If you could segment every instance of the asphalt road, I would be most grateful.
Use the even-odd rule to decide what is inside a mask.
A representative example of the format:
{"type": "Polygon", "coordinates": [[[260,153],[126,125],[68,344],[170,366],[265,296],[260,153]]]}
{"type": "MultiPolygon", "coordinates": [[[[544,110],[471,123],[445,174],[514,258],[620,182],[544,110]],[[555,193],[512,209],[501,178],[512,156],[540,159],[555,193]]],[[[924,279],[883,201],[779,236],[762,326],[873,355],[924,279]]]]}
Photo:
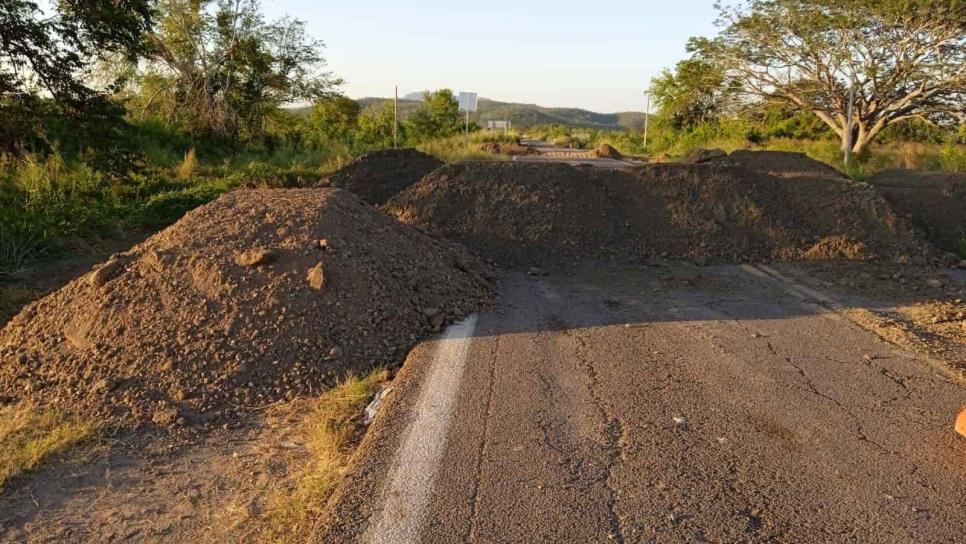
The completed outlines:
{"type": "Polygon", "coordinates": [[[314,536],[318,542],[412,543],[769,542],[961,542],[966,540],[966,442],[951,431],[956,412],[966,401],[966,387],[939,366],[898,348],[810,300],[820,297],[758,267],[623,268],[531,277],[513,274],[504,280],[498,304],[414,349],[362,446],[352,470],[314,536]]]}

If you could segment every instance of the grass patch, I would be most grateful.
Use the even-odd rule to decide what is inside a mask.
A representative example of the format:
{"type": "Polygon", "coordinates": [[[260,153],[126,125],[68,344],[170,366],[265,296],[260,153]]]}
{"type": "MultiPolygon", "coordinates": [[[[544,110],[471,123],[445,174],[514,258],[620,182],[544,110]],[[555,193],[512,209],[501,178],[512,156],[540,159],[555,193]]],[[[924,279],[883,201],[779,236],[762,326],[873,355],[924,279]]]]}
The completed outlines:
{"type": "Polygon", "coordinates": [[[74,417],[67,416],[52,410],[41,410],[25,404],[0,408],[0,490],[10,478],[35,468],[46,459],[55,454],[60,453],[90,438],[96,433],[98,426],[93,422],[74,417]]]}
{"type": "Polygon", "coordinates": [[[431,140],[418,145],[417,149],[447,163],[451,163],[475,160],[507,160],[505,156],[495,155],[481,149],[482,144],[490,142],[499,142],[510,143],[515,142],[516,134],[506,135],[501,133],[485,132],[479,132],[468,135],[461,134],[445,138],[431,140]]]}
{"type": "Polygon", "coordinates": [[[269,542],[300,542],[320,514],[330,496],[341,480],[350,458],[362,435],[362,422],[364,409],[390,375],[387,370],[376,370],[364,377],[348,376],[338,385],[317,398],[306,401],[308,406],[300,405],[297,409],[307,411],[308,415],[303,424],[309,459],[307,465],[294,478],[293,485],[284,491],[278,492],[270,501],[267,513],[265,540],[269,542]]]}

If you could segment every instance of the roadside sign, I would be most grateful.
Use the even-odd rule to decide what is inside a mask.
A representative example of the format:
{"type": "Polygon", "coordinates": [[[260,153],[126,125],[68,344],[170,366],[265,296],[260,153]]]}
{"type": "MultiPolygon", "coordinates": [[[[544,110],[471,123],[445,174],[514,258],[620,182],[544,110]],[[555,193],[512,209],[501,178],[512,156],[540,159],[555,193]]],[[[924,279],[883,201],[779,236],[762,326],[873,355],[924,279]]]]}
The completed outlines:
{"type": "Polygon", "coordinates": [[[467,112],[476,112],[478,108],[478,97],[477,93],[467,92],[460,92],[458,96],[459,110],[467,112]]]}

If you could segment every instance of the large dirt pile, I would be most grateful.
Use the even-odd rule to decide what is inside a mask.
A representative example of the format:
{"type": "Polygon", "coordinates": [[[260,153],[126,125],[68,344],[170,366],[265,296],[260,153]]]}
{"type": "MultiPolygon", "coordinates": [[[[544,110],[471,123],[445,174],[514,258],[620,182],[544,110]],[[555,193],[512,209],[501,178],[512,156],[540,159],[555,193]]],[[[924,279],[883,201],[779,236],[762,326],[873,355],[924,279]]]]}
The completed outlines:
{"type": "Polygon", "coordinates": [[[808,259],[903,259],[922,256],[928,249],[870,186],[831,176],[776,177],[723,163],[689,165],[661,164],[620,171],[571,167],[563,164],[467,163],[442,168],[390,201],[384,208],[402,221],[459,240],[480,253],[508,266],[558,265],[589,258],[631,259],[657,256],[706,262],[735,262],[808,259]]]}
{"type": "Polygon", "coordinates": [[[898,213],[908,216],[914,224],[922,230],[930,241],[943,250],[955,252],[966,237],[966,174],[960,173],[901,170],[888,170],[875,175],[870,181],[879,191],[898,213]]]}
{"type": "Polygon", "coordinates": [[[349,192],[333,189],[237,191],[193,211],[176,224],[22,311],[0,333],[0,397],[6,402],[26,401],[54,405],[72,411],[91,412],[129,422],[218,421],[283,398],[316,392],[348,370],[363,370],[397,361],[425,333],[475,310],[487,297],[486,271],[478,260],[454,244],[437,241],[376,211],[349,192]]]}
{"type": "Polygon", "coordinates": [[[623,156],[617,149],[613,147],[608,144],[604,143],[597,147],[593,152],[596,157],[608,159],[619,160],[623,158],[623,156]]]}
{"type": "Polygon", "coordinates": [[[443,165],[441,161],[414,148],[378,150],[361,156],[348,165],[329,176],[328,183],[334,187],[347,189],[355,193],[368,203],[375,204],[382,204],[390,198],[418,181],[425,176],[443,165]]]}
{"type": "Polygon", "coordinates": [[[758,172],[784,177],[811,176],[828,176],[840,178],[846,177],[839,171],[827,164],[812,158],[804,153],[776,151],[735,150],[727,156],[717,155],[701,162],[717,161],[724,162],[758,172]]]}

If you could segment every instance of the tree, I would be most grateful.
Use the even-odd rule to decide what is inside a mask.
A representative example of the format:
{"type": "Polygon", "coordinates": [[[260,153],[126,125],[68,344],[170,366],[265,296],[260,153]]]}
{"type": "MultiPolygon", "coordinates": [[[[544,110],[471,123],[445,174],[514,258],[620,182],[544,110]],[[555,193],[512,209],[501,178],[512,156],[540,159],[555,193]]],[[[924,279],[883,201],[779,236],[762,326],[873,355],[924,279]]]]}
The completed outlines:
{"type": "Polygon", "coordinates": [[[441,89],[433,92],[425,91],[423,102],[419,109],[411,114],[407,119],[407,123],[414,137],[421,140],[447,136],[458,133],[461,129],[459,103],[452,91],[448,89],[441,89]]]}
{"type": "Polygon", "coordinates": [[[679,62],[673,72],[666,69],[659,76],[652,79],[649,91],[659,107],[659,117],[671,126],[680,129],[690,129],[702,124],[717,120],[729,95],[723,71],[709,61],[696,57],[679,62]]]}
{"type": "Polygon", "coordinates": [[[357,127],[361,109],[359,103],[343,95],[333,95],[319,100],[314,106],[310,118],[310,125],[312,132],[322,139],[345,141],[349,139],[357,127]]]}
{"type": "Polygon", "coordinates": [[[966,6],[959,0],[752,0],[733,8],[718,6],[723,30],[715,39],[693,38],[688,48],[719,66],[750,98],[785,101],[802,110],[813,112],[841,138],[844,150],[850,141],[854,152],[861,153],[886,127],[904,120],[918,118],[944,124],[966,108],[966,6]],[[855,88],[854,121],[850,128],[847,120],[852,82],[855,88]]]}
{"type": "MultiPolygon", "coordinates": [[[[63,0],[53,4],[52,12],[44,13],[36,3],[28,0],[0,0],[0,151],[18,153],[29,144],[48,145],[48,123],[58,120],[71,121],[73,135],[87,147],[98,146],[103,152],[119,146],[118,131],[123,128],[123,109],[109,100],[108,93],[119,87],[120,81],[109,81],[105,89],[95,89],[87,83],[90,75],[88,68],[94,60],[118,53],[134,61],[144,51],[142,36],[150,27],[152,14],[149,0],[115,0],[108,2],[93,0],[63,0]]],[[[97,158],[111,163],[112,152],[97,158]]]]}
{"type": "MultiPolygon", "coordinates": [[[[395,116],[392,102],[385,101],[380,104],[369,107],[360,114],[358,121],[358,130],[356,134],[356,143],[362,148],[387,148],[393,146],[393,135],[395,116]]],[[[406,141],[405,125],[400,124],[398,128],[400,141],[406,141]]]]}
{"type": "Polygon", "coordinates": [[[141,74],[140,111],[144,114],[153,114],[188,131],[213,134],[236,140],[257,142],[264,136],[266,118],[283,104],[305,100],[315,101],[331,93],[342,82],[324,70],[323,43],[307,36],[303,21],[286,18],[272,22],[265,22],[258,0],[159,0],[160,17],[157,31],[151,37],[151,62],[141,74]]]}

